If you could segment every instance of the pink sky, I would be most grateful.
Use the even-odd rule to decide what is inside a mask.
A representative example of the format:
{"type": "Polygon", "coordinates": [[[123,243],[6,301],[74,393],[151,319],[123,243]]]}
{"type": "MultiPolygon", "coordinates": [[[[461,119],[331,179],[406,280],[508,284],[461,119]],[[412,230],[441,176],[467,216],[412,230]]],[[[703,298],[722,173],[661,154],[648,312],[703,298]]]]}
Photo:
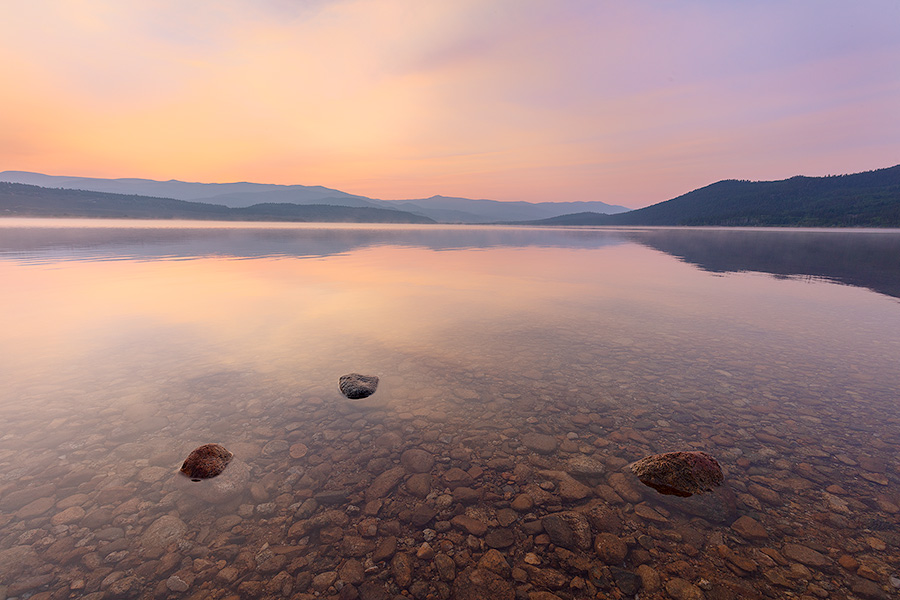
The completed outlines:
{"type": "Polygon", "coordinates": [[[0,28],[0,169],[63,175],[322,185],[385,200],[440,195],[531,201],[596,200],[633,207],[656,203],[723,178],[768,179],[855,172],[900,164],[900,4],[895,0],[852,2],[826,0],[733,2],[714,0],[643,2],[500,0],[192,0],[31,0],[6,6],[0,28]]]}

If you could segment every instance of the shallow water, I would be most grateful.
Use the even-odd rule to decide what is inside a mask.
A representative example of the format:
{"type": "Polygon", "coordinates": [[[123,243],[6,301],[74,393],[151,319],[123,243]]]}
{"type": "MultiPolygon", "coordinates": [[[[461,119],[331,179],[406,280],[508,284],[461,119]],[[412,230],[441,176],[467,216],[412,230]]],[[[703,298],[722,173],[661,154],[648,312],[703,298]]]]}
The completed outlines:
{"type": "Polygon", "coordinates": [[[561,598],[769,597],[890,598],[900,569],[900,462],[900,368],[900,231],[637,230],[227,224],[8,220],[0,222],[0,419],[0,597],[363,597],[465,598],[478,562],[493,574],[491,596],[549,591],[561,598]],[[694,449],[709,451],[724,467],[725,483],[713,493],[685,499],[660,496],[631,477],[627,464],[651,453],[694,449]],[[189,482],[176,471],[193,447],[219,441],[236,455],[221,481],[189,482]],[[545,517],[559,512],[588,515],[591,538],[610,534],[625,547],[625,555],[567,542],[545,517]],[[364,401],[342,400],[336,382],[349,371],[380,376],[377,394],[364,401]],[[399,458],[408,449],[424,450],[436,460],[423,478],[399,458]],[[550,436],[554,448],[545,454],[522,442],[530,432],[550,436]],[[603,473],[570,475],[575,457],[590,457],[603,473]],[[753,518],[766,536],[749,534],[739,517],[753,518]],[[397,481],[384,493],[372,490],[394,473],[397,481]],[[530,509],[514,502],[524,493],[535,503],[530,509]],[[467,529],[462,514],[486,526],[467,529]]]}

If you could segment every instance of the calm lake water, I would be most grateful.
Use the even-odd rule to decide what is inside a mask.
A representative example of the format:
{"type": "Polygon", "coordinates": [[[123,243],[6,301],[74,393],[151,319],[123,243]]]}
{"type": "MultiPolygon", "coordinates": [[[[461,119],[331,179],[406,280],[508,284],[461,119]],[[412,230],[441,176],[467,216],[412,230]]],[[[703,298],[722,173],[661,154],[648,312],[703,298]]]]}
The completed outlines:
{"type": "Polygon", "coordinates": [[[0,233],[0,598],[394,598],[510,598],[548,591],[560,598],[892,598],[900,584],[900,231],[522,229],[498,227],[219,224],[2,219],[0,233]],[[647,455],[676,450],[704,450],[719,459],[726,481],[712,493],[684,498],[660,495],[631,476],[628,464],[647,455]],[[208,442],[223,443],[236,457],[220,477],[194,484],[176,472],[191,449],[208,442]],[[362,402],[343,399],[338,378],[351,371],[380,377],[378,392],[362,402]]]}

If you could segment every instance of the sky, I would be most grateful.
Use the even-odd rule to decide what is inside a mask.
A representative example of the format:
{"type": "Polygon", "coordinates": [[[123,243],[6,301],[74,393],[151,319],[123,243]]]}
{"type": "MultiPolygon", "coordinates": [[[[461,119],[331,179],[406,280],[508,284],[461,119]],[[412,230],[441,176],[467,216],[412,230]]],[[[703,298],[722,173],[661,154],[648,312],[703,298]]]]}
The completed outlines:
{"type": "Polygon", "coordinates": [[[12,0],[4,3],[0,33],[0,168],[59,175],[217,182],[247,181],[325,186],[383,200],[438,195],[528,202],[594,200],[631,207],[650,205],[722,179],[766,180],[858,172],[900,164],[900,3],[895,0],[652,0],[141,0],[12,0]]]}

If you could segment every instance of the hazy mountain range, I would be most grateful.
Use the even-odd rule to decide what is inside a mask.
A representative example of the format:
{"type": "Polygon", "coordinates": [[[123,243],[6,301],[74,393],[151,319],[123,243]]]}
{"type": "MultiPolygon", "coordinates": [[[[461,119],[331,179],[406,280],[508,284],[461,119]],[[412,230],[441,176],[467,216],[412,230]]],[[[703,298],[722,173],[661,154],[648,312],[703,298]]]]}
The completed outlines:
{"type": "Polygon", "coordinates": [[[786,180],[762,182],[724,180],[636,211],[600,202],[506,202],[437,196],[412,200],[378,200],[317,186],[240,183],[213,184],[137,179],[104,179],[50,176],[36,173],[9,171],[0,173],[0,216],[51,216],[273,221],[385,222],[404,223],[493,223],[572,226],[719,226],[900,227],[900,165],[889,168],[848,175],[821,177],[794,177],[786,180]]]}
{"type": "Polygon", "coordinates": [[[17,171],[0,172],[0,181],[44,187],[172,199],[237,208],[247,208],[262,204],[322,205],[402,211],[444,223],[483,223],[542,219],[569,213],[587,211],[604,214],[625,212],[630,209],[597,201],[554,202],[531,203],[527,202],[504,202],[482,199],[455,198],[439,196],[408,200],[381,200],[350,194],[337,190],[319,186],[285,185],[251,183],[196,183],[176,181],[158,181],[143,179],[110,179],[58,176],[17,171]]]}

